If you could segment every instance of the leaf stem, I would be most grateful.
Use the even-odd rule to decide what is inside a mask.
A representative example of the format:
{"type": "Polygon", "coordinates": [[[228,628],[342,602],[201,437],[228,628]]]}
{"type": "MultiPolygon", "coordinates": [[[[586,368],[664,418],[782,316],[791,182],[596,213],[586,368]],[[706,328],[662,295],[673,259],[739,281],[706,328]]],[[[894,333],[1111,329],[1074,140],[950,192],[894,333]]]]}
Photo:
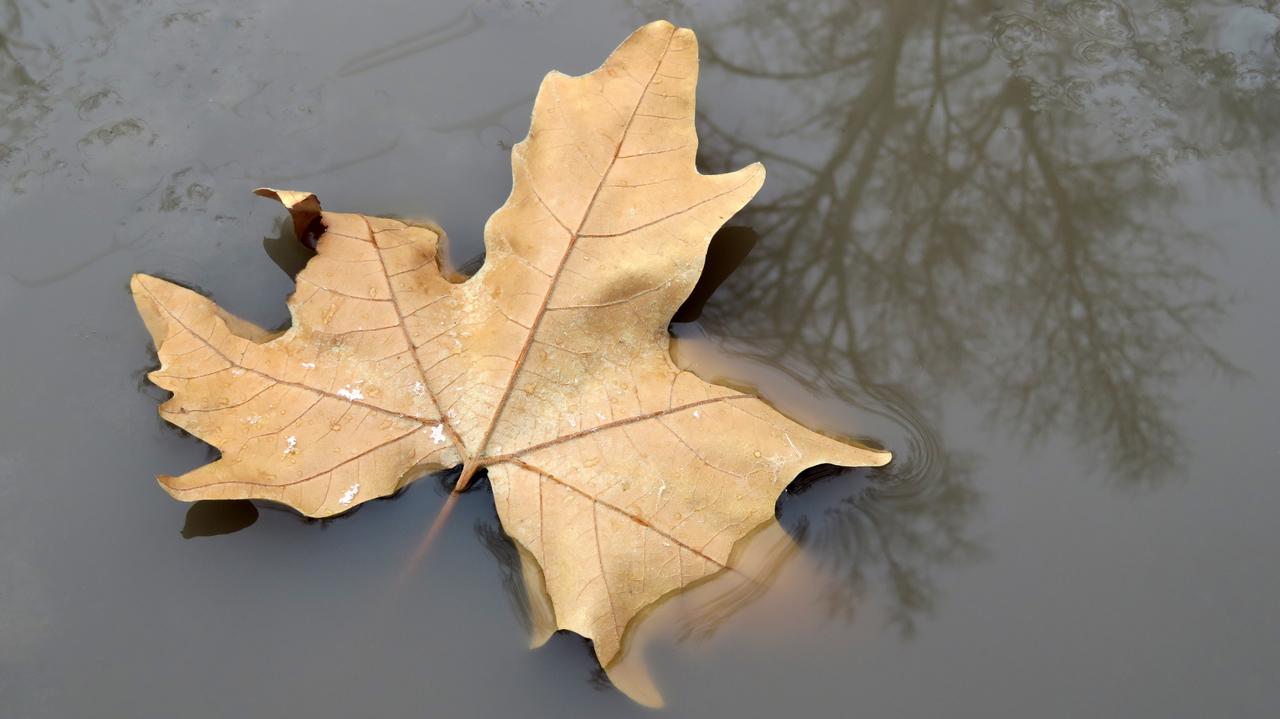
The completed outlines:
{"type": "Polygon", "coordinates": [[[450,493],[414,552],[402,568],[397,585],[402,586],[414,572],[425,557],[450,516],[461,494],[461,481],[450,493]]]}
{"type": "Polygon", "coordinates": [[[481,467],[481,463],[475,459],[471,459],[464,462],[463,470],[453,489],[453,493],[457,494],[466,490],[477,470],[481,467]]]}

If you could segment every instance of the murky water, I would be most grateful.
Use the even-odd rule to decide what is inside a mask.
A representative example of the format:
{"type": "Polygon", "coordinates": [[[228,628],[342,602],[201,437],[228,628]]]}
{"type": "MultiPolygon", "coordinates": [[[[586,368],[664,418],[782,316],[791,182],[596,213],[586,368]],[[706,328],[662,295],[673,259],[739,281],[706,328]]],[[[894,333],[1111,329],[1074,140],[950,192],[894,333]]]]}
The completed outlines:
{"type": "Polygon", "coordinates": [[[567,635],[529,652],[513,559],[484,487],[467,495],[426,564],[396,591],[395,577],[445,497],[441,477],[331,522],[309,522],[265,505],[180,505],[150,479],[203,464],[209,450],[157,420],[157,391],[141,381],[153,358],[125,285],[135,269],[198,285],[232,310],[265,325],[280,324],[299,252],[282,239],[281,211],[248,191],[264,184],[316,191],[332,209],[435,218],[450,230],[456,261],[477,256],[484,219],[509,192],[509,147],[525,134],[533,92],[546,69],[586,72],[641,21],[665,15],[695,28],[703,42],[702,163],[715,170],[763,158],[771,177],[757,201],[717,240],[716,271],[735,269],[704,306],[674,326],[680,359],[708,376],[753,386],[791,415],[833,432],[874,436],[898,453],[889,469],[797,483],[779,502],[780,522],[799,543],[764,594],[670,603],[644,625],[645,654],[674,716],[1273,716],[1280,704],[1277,428],[1280,288],[1276,169],[1280,146],[1280,9],[1273,3],[1156,0],[1047,2],[517,2],[31,3],[0,4],[0,706],[5,717],[639,716],[648,714],[607,684],[582,640],[567,635]]]}

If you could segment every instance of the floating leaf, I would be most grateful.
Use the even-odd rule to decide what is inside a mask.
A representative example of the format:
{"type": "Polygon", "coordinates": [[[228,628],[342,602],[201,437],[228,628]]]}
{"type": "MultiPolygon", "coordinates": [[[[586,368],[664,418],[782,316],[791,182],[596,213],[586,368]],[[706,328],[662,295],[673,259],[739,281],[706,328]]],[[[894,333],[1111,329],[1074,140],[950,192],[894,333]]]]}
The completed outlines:
{"type": "Polygon", "coordinates": [[[263,189],[289,209],[298,236],[315,235],[317,254],[297,276],[289,330],[275,335],[232,316],[199,294],[151,276],[135,275],[132,293],[160,352],[161,367],[150,378],[175,395],[160,407],[162,417],[221,449],[220,460],[160,483],[179,500],[263,498],[284,503],[309,516],[331,516],[395,491],[433,468],[463,465],[459,488],[486,469],[503,527],[540,568],[556,625],[591,639],[603,667],[613,667],[632,619],[660,598],[729,567],[735,542],[773,518],[777,494],[804,468],[823,463],[851,466],[884,465],[890,454],[830,439],[785,417],[753,395],[709,383],[672,364],[667,325],[700,276],[711,235],[756,193],[765,176],[759,163],[729,174],[701,175],[695,169],[694,99],[698,50],[693,33],[659,21],[639,29],[594,72],[577,78],[551,72],[541,85],[528,138],[513,148],[513,191],[485,227],[486,262],[472,278],[455,285],[441,273],[439,233],[430,228],[378,217],[325,212],[312,194],[263,189]]]}

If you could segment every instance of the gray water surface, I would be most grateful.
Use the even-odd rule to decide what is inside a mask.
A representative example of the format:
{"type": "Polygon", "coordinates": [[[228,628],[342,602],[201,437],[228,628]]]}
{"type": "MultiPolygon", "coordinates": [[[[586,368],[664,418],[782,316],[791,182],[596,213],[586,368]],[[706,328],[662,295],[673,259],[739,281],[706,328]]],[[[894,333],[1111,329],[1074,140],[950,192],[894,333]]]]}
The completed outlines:
{"type": "Polygon", "coordinates": [[[662,16],[692,27],[701,39],[700,161],[709,172],[764,160],[770,177],[759,197],[718,237],[710,266],[728,279],[673,326],[677,358],[707,377],[755,387],[783,411],[829,433],[873,437],[897,454],[886,470],[809,477],[779,499],[779,522],[798,544],[764,594],[711,603],[672,602],[647,619],[645,656],[673,716],[1058,717],[1272,717],[1280,710],[1279,523],[1280,292],[1276,168],[1280,159],[1280,5],[1207,0],[658,2],[476,0],[469,2],[0,2],[0,716],[13,717],[650,716],[607,683],[584,640],[565,634],[530,652],[518,571],[484,485],[467,494],[425,563],[398,589],[395,579],[445,498],[449,477],[427,477],[397,497],[322,523],[264,504],[178,504],[153,481],[208,462],[212,450],[157,419],[160,392],[142,379],[155,357],[126,289],[132,271],[153,272],[202,289],[236,314],[277,327],[303,253],[287,239],[280,208],[249,193],[260,184],[315,191],[329,209],[434,219],[450,231],[450,256],[460,265],[482,253],[481,227],[510,190],[510,147],[526,133],[533,94],[545,71],[588,72],[638,24],[662,16]]]}

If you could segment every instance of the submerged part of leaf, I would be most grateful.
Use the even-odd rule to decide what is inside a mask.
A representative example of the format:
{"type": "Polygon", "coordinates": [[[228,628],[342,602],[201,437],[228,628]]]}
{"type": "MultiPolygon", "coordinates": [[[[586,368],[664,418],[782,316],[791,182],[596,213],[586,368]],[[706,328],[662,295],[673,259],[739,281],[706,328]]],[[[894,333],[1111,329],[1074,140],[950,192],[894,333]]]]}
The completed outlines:
{"type": "Polygon", "coordinates": [[[884,465],[890,454],[829,439],[786,418],[754,396],[711,384],[672,364],[666,325],[698,280],[712,233],[755,194],[765,177],[760,164],[722,175],[700,175],[695,168],[694,96],[698,53],[693,33],[660,21],[641,28],[592,73],[574,78],[551,72],[537,95],[529,137],[513,149],[513,193],[485,226],[486,264],[464,284],[452,284],[441,275],[437,232],[384,218],[324,212],[311,194],[262,189],[289,208],[298,233],[320,226],[316,256],[297,277],[298,289],[288,301],[294,325],[278,338],[229,316],[195,293],[154,278],[135,276],[133,294],[159,349],[162,366],[151,378],[175,396],[161,407],[162,416],[223,450],[221,460],[161,484],[179,499],[260,497],[284,502],[313,517],[334,514],[394,491],[429,468],[463,463],[462,483],[486,466],[503,528],[540,567],[555,625],[590,638],[605,669],[618,657],[631,619],[662,597],[729,567],[735,542],[773,517],[776,496],[799,471],[817,464],[884,465]]]}

